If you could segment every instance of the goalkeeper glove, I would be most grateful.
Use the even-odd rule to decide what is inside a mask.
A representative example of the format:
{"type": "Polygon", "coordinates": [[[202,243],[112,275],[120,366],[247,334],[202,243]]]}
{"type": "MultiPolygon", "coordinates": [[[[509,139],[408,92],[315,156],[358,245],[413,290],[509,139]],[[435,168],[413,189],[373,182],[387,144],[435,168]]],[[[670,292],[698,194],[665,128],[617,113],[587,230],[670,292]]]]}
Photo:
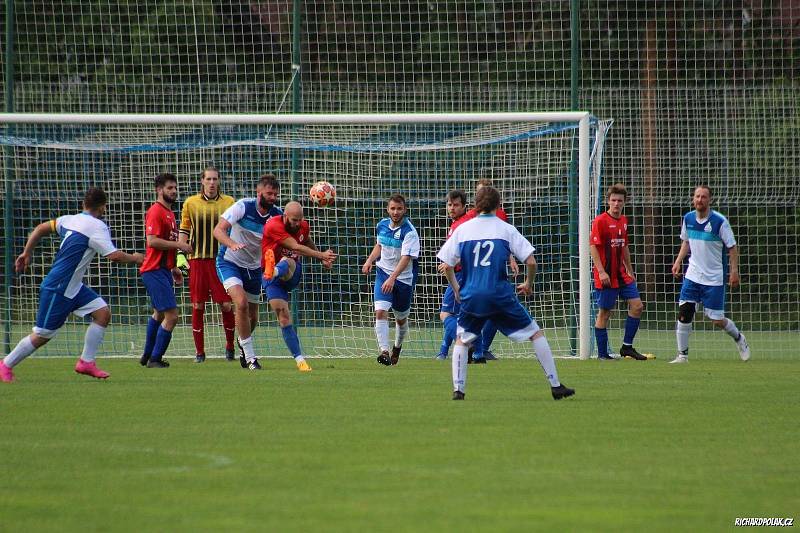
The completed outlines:
{"type": "Polygon", "coordinates": [[[189,276],[189,266],[188,261],[184,253],[178,253],[176,263],[177,268],[181,271],[182,275],[185,277],[189,276]]]}

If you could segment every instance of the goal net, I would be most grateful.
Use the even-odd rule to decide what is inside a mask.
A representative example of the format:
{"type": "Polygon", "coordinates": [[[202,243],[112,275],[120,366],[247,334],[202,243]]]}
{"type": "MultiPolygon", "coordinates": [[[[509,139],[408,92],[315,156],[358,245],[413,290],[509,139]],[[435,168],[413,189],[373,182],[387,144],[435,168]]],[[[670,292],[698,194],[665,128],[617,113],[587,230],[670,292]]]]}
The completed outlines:
{"type": "MultiPolygon", "coordinates": [[[[449,224],[444,198],[451,189],[464,189],[471,204],[477,179],[489,178],[500,192],[509,220],[534,244],[539,265],[534,295],[522,300],[546,332],[557,356],[588,355],[590,333],[588,232],[591,213],[591,171],[597,172],[606,124],[580,112],[457,115],[372,115],[176,116],[6,115],[0,137],[6,156],[3,161],[6,184],[4,202],[12,211],[5,254],[10,261],[21,252],[27,235],[37,223],[80,210],[84,191],[91,186],[103,186],[109,197],[106,219],[117,247],[126,251],[144,251],[143,213],[155,199],[151,178],[165,171],[179,176],[179,202],[173,207],[178,217],[184,200],[198,192],[200,171],[210,164],[220,169],[223,192],[237,199],[254,196],[259,175],[274,171],[281,181],[280,205],[296,198],[304,204],[315,243],[322,249],[331,247],[339,256],[332,270],[324,270],[316,260],[306,260],[304,279],[291,300],[304,352],[309,356],[348,357],[375,354],[373,291],[374,277],[361,274],[361,266],[375,242],[375,225],[385,214],[386,199],[399,191],[408,199],[409,216],[421,237],[420,273],[410,317],[411,331],[404,345],[404,356],[434,357],[443,336],[438,312],[447,281],[436,271],[436,253],[446,237],[449,224]],[[306,197],[310,186],[318,180],[331,181],[338,191],[334,207],[314,207],[306,197]]],[[[135,268],[96,258],[84,281],[109,302],[114,317],[102,349],[104,355],[139,356],[151,305],[135,268]]],[[[4,296],[7,341],[14,343],[32,327],[38,304],[38,286],[50,267],[59,239],[45,239],[39,244],[29,271],[11,279],[10,299],[4,296]]],[[[259,356],[288,356],[272,312],[263,305],[254,343],[259,356]]],[[[193,356],[188,286],[176,288],[181,315],[168,356],[193,356]]],[[[73,355],[81,351],[85,321],[72,317],[53,341],[36,354],[73,355]]],[[[206,354],[224,355],[224,337],[218,307],[209,303],[206,309],[206,354]]],[[[532,355],[529,346],[512,344],[499,333],[491,349],[501,357],[532,355]]]]}

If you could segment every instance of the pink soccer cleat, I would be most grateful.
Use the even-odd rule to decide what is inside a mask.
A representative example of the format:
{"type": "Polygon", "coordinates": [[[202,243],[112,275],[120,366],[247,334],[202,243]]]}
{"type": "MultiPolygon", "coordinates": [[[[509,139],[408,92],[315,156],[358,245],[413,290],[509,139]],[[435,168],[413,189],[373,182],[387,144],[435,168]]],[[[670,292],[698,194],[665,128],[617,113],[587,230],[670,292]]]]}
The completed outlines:
{"type": "Polygon", "coordinates": [[[7,367],[0,359],[0,381],[9,383],[14,381],[15,379],[11,368],[7,367]]]}
{"type": "Polygon", "coordinates": [[[75,372],[81,374],[88,375],[100,379],[107,379],[110,375],[109,373],[102,370],[97,367],[95,362],[87,362],[79,359],[75,367],[75,372]]]}

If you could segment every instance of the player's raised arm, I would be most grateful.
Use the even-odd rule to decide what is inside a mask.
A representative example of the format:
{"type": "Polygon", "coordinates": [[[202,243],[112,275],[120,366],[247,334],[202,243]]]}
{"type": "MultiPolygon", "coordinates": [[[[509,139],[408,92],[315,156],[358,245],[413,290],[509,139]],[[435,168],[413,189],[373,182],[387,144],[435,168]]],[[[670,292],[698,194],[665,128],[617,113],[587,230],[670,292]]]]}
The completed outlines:
{"type": "Polygon", "coordinates": [[[21,273],[27,268],[30,263],[31,255],[37,244],[43,237],[52,233],[56,232],[55,226],[56,224],[54,219],[50,221],[44,222],[36,226],[29,236],[23,251],[17,258],[15,262],[15,268],[16,272],[21,273]]]}
{"type": "Polygon", "coordinates": [[[336,255],[333,250],[329,249],[324,252],[318,251],[309,237],[308,245],[300,244],[297,240],[290,236],[280,241],[280,245],[284,248],[293,251],[302,256],[315,258],[324,263],[331,263],[336,260],[336,255]]]}

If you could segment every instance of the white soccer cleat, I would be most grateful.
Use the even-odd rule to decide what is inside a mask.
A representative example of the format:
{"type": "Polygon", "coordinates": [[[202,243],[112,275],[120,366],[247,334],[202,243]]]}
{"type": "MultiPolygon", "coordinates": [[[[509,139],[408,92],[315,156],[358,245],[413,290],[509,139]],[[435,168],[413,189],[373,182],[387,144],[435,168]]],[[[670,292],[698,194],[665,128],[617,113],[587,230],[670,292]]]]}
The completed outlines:
{"type": "Polygon", "coordinates": [[[744,335],[740,333],[740,337],[738,341],[736,341],[737,347],[740,357],[742,361],[748,361],[750,357],[750,351],[749,346],[744,335]]]}
{"type": "Polygon", "coordinates": [[[680,354],[679,353],[674,360],[670,361],[670,364],[688,363],[688,357],[680,354]]]}

